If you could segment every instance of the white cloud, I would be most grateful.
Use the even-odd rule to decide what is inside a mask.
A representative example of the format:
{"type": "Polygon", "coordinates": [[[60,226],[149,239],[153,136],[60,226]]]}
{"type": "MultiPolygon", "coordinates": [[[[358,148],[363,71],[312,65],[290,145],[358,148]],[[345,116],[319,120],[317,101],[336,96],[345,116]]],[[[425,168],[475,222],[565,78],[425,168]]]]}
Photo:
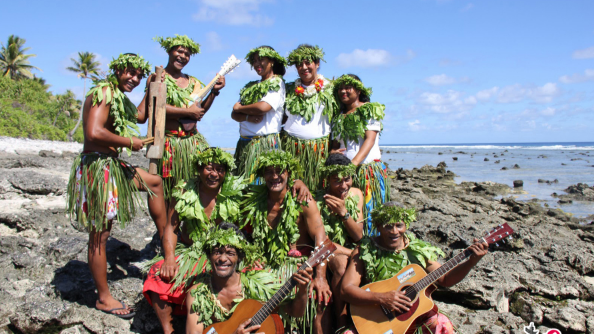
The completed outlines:
{"type": "Polygon", "coordinates": [[[468,82],[471,80],[467,77],[455,78],[447,76],[446,74],[441,74],[437,75],[434,75],[429,77],[424,80],[431,85],[436,86],[450,85],[452,84],[459,83],[468,82]]]}
{"type": "Polygon", "coordinates": [[[480,91],[475,95],[476,99],[483,102],[495,98],[497,103],[515,103],[520,102],[526,99],[530,99],[538,103],[549,103],[556,97],[560,96],[563,92],[558,87],[556,83],[547,83],[542,86],[524,85],[516,84],[503,87],[504,88],[495,87],[485,90],[480,91]]]}
{"type": "Polygon", "coordinates": [[[557,109],[550,107],[548,107],[546,108],[540,112],[542,115],[547,116],[553,116],[555,114],[556,110],[557,109]]]}
{"type": "Polygon", "coordinates": [[[570,75],[565,75],[559,78],[559,80],[563,83],[569,84],[570,83],[577,83],[590,81],[594,81],[594,69],[586,69],[583,74],[577,73],[570,75]]]}
{"type": "Polygon", "coordinates": [[[411,122],[408,122],[408,124],[409,130],[414,131],[418,131],[423,130],[427,127],[420,125],[420,121],[417,119],[411,122]]]}
{"type": "Polygon", "coordinates": [[[219,34],[213,31],[206,33],[206,44],[207,48],[211,51],[219,51],[223,49],[224,47],[223,45],[219,34]]]}
{"type": "Polygon", "coordinates": [[[482,101],[489,100],[489,99],[497,94],[499,90],[499,87],[494,87],[492,88],[480,91],[476,94],[476,97],[477,99],[482,101]]]}
{"type": "Polygon", "coordinates": [[[341,53],[336,59],[339,66],[344,68],[349,67],[362,67],[366,68],[386,66],[390,65],[403,63],[409,61],[417,55],[411,50],[407,50],[405,54],[396,56],[392,55],[388,51],[381,49],[368,49],[366,50],[356,49],[350,53],[341,53]]]}
{"type": "Polygon", "coordinates": [[[477,104],[477,99],[473,96],[464,98],[464,93],[452,90],[448,90],[445,94],[426,92],[422,93],[419,97],[419,103],[420,103],[429,107],[429,109],[437,113],[448,113],[456,111],[467,111],[473,108],[477,104]]]}
{"type": "Polygon", "coordinates": [[[579,50],[574,51],[573,55],[571,56],[575,59],[585,59],[594,58],[594,46],[590,47],[585,49],[579,50]]]}
{"type": "Polygon", "coordinates": [[[268,26],[274,23],[273,19],[265,15],[258,13],[262,3],[270,3],[274,0],[200,0],[200,6],[198,12],[192,16],[196,21],[207,22],[213,21],[221,24],[236,25],[268,26]]]}

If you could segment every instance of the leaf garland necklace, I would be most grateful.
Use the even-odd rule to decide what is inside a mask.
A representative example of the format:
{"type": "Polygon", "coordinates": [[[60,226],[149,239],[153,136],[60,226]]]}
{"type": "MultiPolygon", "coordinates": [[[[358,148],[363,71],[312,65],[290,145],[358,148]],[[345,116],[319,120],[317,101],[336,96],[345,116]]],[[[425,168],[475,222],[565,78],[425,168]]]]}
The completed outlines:
{"type": "Polygon", "coordinates": [[[253,104],[258,102],[270,91],[278,92],[280,89],[280,83],[285,80],[281,76],[277,75],[273,75],[272,77],[266,80],[262,81],[258,80],[250,82],[243,87],[240,91],[240,100],[242,105],[248,105],[253,104]]]}
{"type": "Polygon", "coordinates": [[[211,273],[203,274],[197,277],[194,283],[199,285],[190,292],[195,299],[191,306],[192,311],[198,315],[198,322],[203,323],[205,328],[213,323],[213,318],[218,322],[226,321],[234,311],[237,305],[246,298],[262,301],[268,301],[280,288],[279,280],[272,272],[265,270],[251,270],[240,274],[241,291],[238,295],[239,298],[233,299],[234,305],[229,311],[223,307],[218,299],[217,294],[214,293],[211,282],[211,273]]]}
{"type": "Polygon", "coordinates": [[[439,256],[445,257],[445,253],[440,249],[427,242],[422,241],[416,238],[411,234],[405,234],[409,244],[403,249],[398,251],[394,251],[382,248],[372,237],[364,237],[359,245],[360,251],[359,257],[364,262],[367,282],[370,283],[375,282],[393,277],[406,266],[412,263],[417,263],[425,268],[427,265],[427,260],[436,261],[439,256]]]}
{"type": "MultiPolygon", "coordinates": [[[[347,114],[343,113],[336,115],[332,124],[332,131],[334,134],[334,138],[340,138],[346,146],[348,140],[358,141],[359,139],[364,138],[368,121],[372,119],[380,121],[385,117],[385,105],[375,102],[370,102],[364,104],[356,109],[354,112],[347,114]]],[[[380,132],[383,130],[383,123],[380,132]]]]}
{"type": "Polygon", "coordinates": [[[166,104],[174,106],[180,108],[185,108],[191,100],[190,96],[194,89],[196,84],[200,84],[200,87],[204,87],[204,85],[201,81],[196,78],[192,76],[188,76],[189,82],[188,86],[184,88],[179,87],[176,80],[171,75],[167,74],[165,76],[165,81],[167,88],[167,95],[166,104]]]}
{"type": "Polygon", "coordinates": [[[323,115],[328,115],[330,122],[334,114],[339,108],[333,93],[333,86],[332,82],[328,80],[321,75],[319,75],[313,86],[304,87],[300,78],[291,83],[287,84],[286,105],[286,109],[293,115],[298,115],[302,117],[309,123],[316,111],[315,105],[324,105],[323,115]]]}
{"type": "Polygon", "coordinates": [[[300,235],[297,221],[302,210],[301,206],[292,195],[291,191],[287,191],[280,208],[282,212],[278,223],[274,229],[269,226],[268,219],[268,190],[266,185],[252,186],[241,205],[243,208],[242,213],[245,219],[241,227],[242,228],[250,224],[253,230],[252,235],[254,242],[267,258],[269,264],[273,267],[277,267],[283,264],[290,250],[290,246],[296,243],[300,235]]]}
{"type": "Polygon", "coordinates": [[[188,226],[189,236],[193,242],[200,242],[209,228],[216,224],[217,221],[224,221],[235,222],[239,220],[240,204],[243,189],[246,187],[246,180],[242,177],[227,175],[216,198],[216,203],[210,217],[207,216],[201,203],[199,193],[199,187],[200,179],[191,179],[187,182],[180,183],[174,190],[172,195],[177,201],[175,209],[179,214],[180,219],[184,220],[188,226]]]}
{"type": "MultiPolygon", "coordinates": [[[[106,104],[110,104],[109,114],[113,119],[113,126],[117,135],[128,138],[136,137],[140,136],[139,128],[136,124],[137,120],[138,111],[136,107],[129,99],[118,87],[118,80],[113,74],[108,76],[105,80],[94,81],[95,86],[90,89],[86,96],[92,95],[92,102],[93,106],[100,104],[104,99],[106,104]],[[107,89],[103,94],[103,88],[107,89]]],[[[118,148],[126,152],[130,155],[127,148],[118,148]]]]}
{"type": "MultiPolygon", "coordinates": [[[[326,204],[323,196],[326,194],[325,190],[319,190],[316,194],[316,200],[322,219],[327,236],[334,242],[344,246],[350,238],[343,221],[335,214],[330,210],[326,204]]],[[[358,195],[353,195],[350,191],[345,201],[345,208],[350,215],[355,218],[360,211],[357,206],[360,199],[358,195]]]]}

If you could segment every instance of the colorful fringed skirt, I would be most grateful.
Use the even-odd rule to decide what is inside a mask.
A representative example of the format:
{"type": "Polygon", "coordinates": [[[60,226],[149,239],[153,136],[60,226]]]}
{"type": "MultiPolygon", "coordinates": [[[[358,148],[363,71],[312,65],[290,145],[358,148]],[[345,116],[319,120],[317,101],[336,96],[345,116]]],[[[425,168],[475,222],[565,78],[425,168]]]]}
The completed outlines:
{"type": "Polygon", "coordinates": [[[164,197],[166,201],[170,201],[173,188],[182,180],[187,180],[192,177],[196,177],[196,167],[193,161],[193,157],[197,152],[201,152],[210,146],[202,134],[195,130],[191,132],[180,131],[166,131],[163,157],[158,161],[158,173],[163,179],[164,197]]]}
{"type": "Polygon", "coordinates": [[[281,147],[280,143],[281,143],[280,137],[278,133],[268,134],[269,135],[248,137],[241,136],[237,144],[234,157],[237,168],[236,172],[234,174],[238,176],[242,175],[246,178],[248,178],[250,183],[255,184],[260,184],[262,183],[261,179],[256,177],[254,169],[256,161],[261,153],[281,147]]]}
{"type": "Polygon", "coordinates": [[[299,160],[299,162],[303,169],[303,176],[302,180],[312,193],[313,192],[322,188],[321,184],[321,178],[320,169],[328,155],[329,136],[308,140],[300,139],[283,132],[282,135],[282,143],[283,150],[290,153],[299,160]]]}
{"type": "Polygon", "coordinates": [[[374,235],[374,230],[370,214],[375,207],[390,200],[390,192],[389,179],[387,173],[387,166],[380,160],[376,160],[372,162],[360,165],[353,181],[353,186],[360,189],[363,193],[365,197],[362,217],[366,217],[366,222],[364,230],[365,235],[374,235]]]}

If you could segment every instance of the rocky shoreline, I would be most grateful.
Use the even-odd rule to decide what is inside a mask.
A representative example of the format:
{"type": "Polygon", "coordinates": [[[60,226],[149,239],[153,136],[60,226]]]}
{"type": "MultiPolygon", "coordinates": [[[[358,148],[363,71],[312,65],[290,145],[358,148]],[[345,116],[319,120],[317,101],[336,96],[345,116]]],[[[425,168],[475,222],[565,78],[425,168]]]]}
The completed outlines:
{"type": "MultiPolygon", "coordinates": [[[[419,209],[419,221],[411,226],[411,231],[419,237],[440,246],[450,258],[464,249],[473,238],[482,236],[484,231],[507,221],[515,230],[514,240],[494,249],[484,258],[464,281],[450,289],[439,289],[434,295],[438,305],[451,319],[461,333],[521,333],[524,326],[533,321],[542,334],[549,328],[556,328],[565,333],[594,333],[594,231],[588,221],[580,221],[558,209],[548,209],[535,202],[519,202],[506,195],[512,191],[509,186],[490,182],[454,182],[454,174],[448,171],[445,162],[436,167],[426,166],[416,169],[391,171],[393,199],[419,209]]],[[[94,310],[95,292],[86,257],[87,234],[74,229],[64,211],[67,179],[74,155],[73,151],[38,151],[0,152],[0,300],[0,333],[159,333],[160,327],[153,311],[141,295],[143,278],[137,266],[139,262],[153,257],[158,247],[154,226],[145,209],[125,231],[116,226],[108,243],[108,278],[113,296],[136,308],[137,316],[131,320],[124,320],[94,310]]],[[[591,200],[591,187],[576,185],[573,200],[591,200]]],[[[148,162],[139,154],[133,154],[129,161],[144,167],[148,162]]],[[[183,321],[177,319],[176,328],[183,332],[183,321]]]]}

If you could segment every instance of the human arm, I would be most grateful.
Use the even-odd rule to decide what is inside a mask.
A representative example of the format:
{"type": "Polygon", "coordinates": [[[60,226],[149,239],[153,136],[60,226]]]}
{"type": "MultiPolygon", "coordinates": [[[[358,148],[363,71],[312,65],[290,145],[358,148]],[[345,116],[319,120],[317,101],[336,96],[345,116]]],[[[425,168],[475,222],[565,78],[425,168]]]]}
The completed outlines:
{"type": "Polygon", "coordinates": [[[225,87],[225,82],[226,84],[225,77],[223,76],[219,77],[219,78],[209,94],[201,103],[205,113],[209,110],[215,98],[219,93],[221,89],[225,87]]]}
{"type": "MultiPolygon", "coordinates": [[[[110,127],[112,121],[109,115],[111,105],[106,103],[104,98],[98,105],[93,105],[93,95],[89,95],[85,102],[85,106],[88,106],[88,111],[83,114],[83,130],[86,144],[87,142],[93,146],[111,147],[115,148],[122,147],[130,148],[134,151],[140,150],[144,145],[142,141],[136,137],[131,137],[131,138],[120,136],[113,132],[107,127],[110,127]]],[[[104,97],[107,89],[106,86],[103,90],[104,97]]]]}
{"type": "Polygon", "coordinates": [[[296,179],[293,186],[292,187],[292,195],[297,198],[297,201],[301,203],[305,201],[305,202],[309,202],[313,200],[313,197],[307,186],[306,186],[302,180],[296,179]]]}
{"type": "Polygon", "coordinates": [[[245,106],[238,102],[233,106],[233,112],[245,115],[263,115],[270,111],[272,107],[269,103],[262,101],[253,104],[245,105],[245,106]]]}
{"type": "Polygon", "coordinates": [[[365,159],[375,144],[376,138],[379,132],[374,130],[366,130],[363,143],[355,156],[351,161],[355,165],[360,165],[365,159]]]}
{"type": "MultiPolygon", "coordinates": [[[[307,225],[307,230],[310,238],[314,240],[315,245],[318,246],[324,242],[327,238],[323,224],[316,202],[312,200],[305,205],[302,205],[302,217],[305,221],[307,225]]],[[[313,281],[310,287],[310,295],[312,290],[316,290],[318,302],[328,304],[331,296],[331,291],[326,278],[327,265],[320,265],[316,267],[316,273],[313,281]]]]}
{"type": "MultiPolygon", "coordinates": [[[[488,244],[483,241],[479,241],[478,239],[474,239],[474,244],[468,247],[472,254],[467,261],[459,265],[437,280],[436,284],[446,287],[451,287],[463,280],[473,267],[479,262],[482,257],[488,253],[488,244]]],[[[437,261],[428,261],[427,271],[432,272],[441,266],[437,261]]]]}
{"type": "Polygon", "coordinates": [[[356,248],[353,252],[350,259],[346,270],[341,282],[340,291],[344,300],[350,304],[363,306],[368,305],[381,305],[390,310],[397,310],[401,312],[406,312],[412,305],[409,298],[405,296],[402,291],[375,292],[363,290],[360,286],[365,273],[365,266],[363,262],[360,258],[360,249],[356,248]]]}
{"type": "Polygon", "coordinates": [[[245,121],[253,123],[258,123],[262,121],[263,117],[262,115],[247,115],[240,113],[236,112],[232,112],[231,117],[231,118],[237,122],[243,122],[245,121]]]}
{"type": "Polygon", "coordinates": [[[360,190],[355,188],[351,188],[351,196],[358,196],[359,200],[357,203],[358,212],[349,213],[349,217],[346,219],[344,218],[348,211],[347,212],[345,201],[339,198],[329,194],[325,194],[324,197],[325,203],[328,207],[337,217],[341,219],[347,232],[353,241],[358,242],[363,236],[363,225],[359,221],[360,212],[362,212],[363,197],[360,190]]]}
{"type": "Polygon", "coordinates": [[[346,148],[340,148],[340,143],[338,140],[332,139],[330,145],[330,153],[328,154],[344,154],[344,153],[346,150],[346,148]]]}
{"type": "Polygon", "coordinates": [[[295,296],[292,301],[288,304],[283,306],[283,310],[289,315],[293,317],[302,317],[305,313],[308,301],[308,285],[312,280],[313,269],[310,267],[308,267],[304,270],[300,270],[294,273],[291,279],[297,283],[297,291],[295,296]]]}

